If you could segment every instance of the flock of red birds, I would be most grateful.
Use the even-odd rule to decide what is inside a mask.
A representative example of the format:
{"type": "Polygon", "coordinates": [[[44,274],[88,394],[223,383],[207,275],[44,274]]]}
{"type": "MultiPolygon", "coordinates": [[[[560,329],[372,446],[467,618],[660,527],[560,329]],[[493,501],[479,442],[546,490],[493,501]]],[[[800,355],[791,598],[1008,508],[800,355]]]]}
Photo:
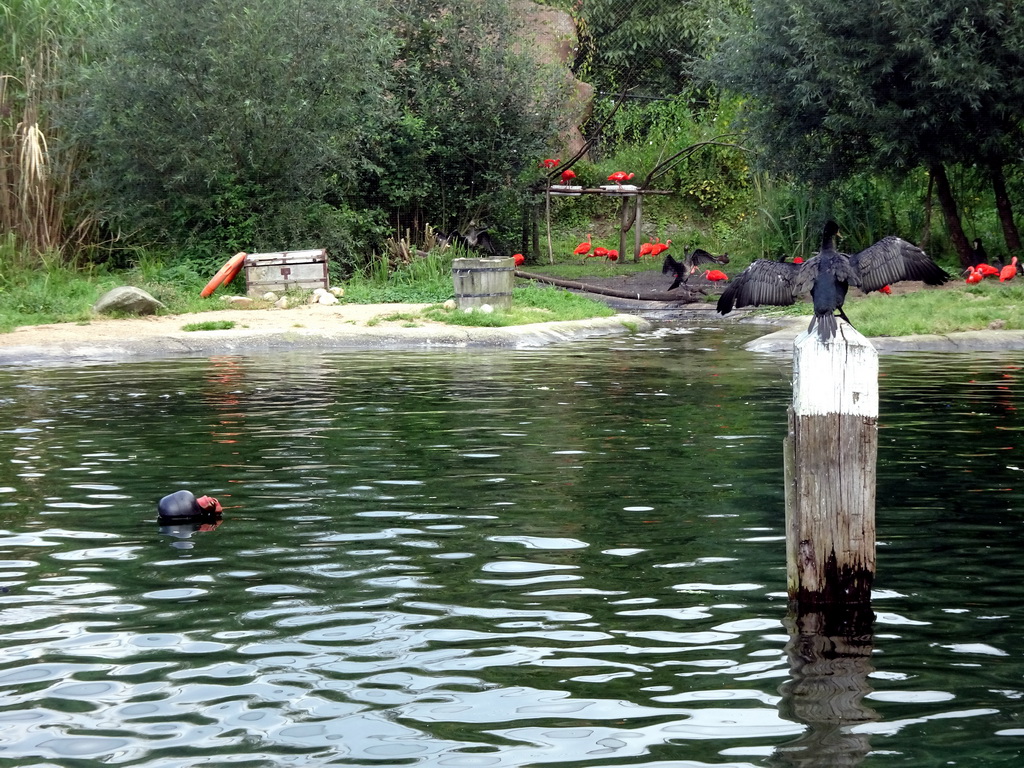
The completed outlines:
{"type": "MultiPolygon", "coordinates": [[[[620,185],[625,182],[633,179],[635,174],[631,172],[615,171],[606,178],[615,184],[620,185]]],[[[570,185],[577,177],[575,173],[572,169],[566,169],[560,173],[561,185],[570,185]]],[[[545,158],[538,164],[542,169],[549,170],[557,168],[561,163],[560,159],[554,158],[545,158]]]]}
{"type": "MultiPolygon", "coordinates": [[[[552,158],[546,158],[540,162],[539,166],[545,170],[549,170],[557,167],[561,163],[560,159],[552,158]]],[[[567,169],[561,172],[560,177],[562,185],[569,185],[576,177],[575,172],[571,169],[567,169]]]]}
{"type": "MultiPolygon", "coordinates": [[[[594,247],[592,243],[592,236],[588,235],[586,240],[579,243],[573,253],[584,258],[604,258],[614,262],[618,261],[620,255],[618,250],[598,246],[594,247]]],[[[648,256],[657,258],[666,252],[672,243],[670,239],[663,243],[659,239],[655,238],[641,245],[638,255],[642,257],[648,256]]],[[[631,172],[617,171],[608,175],[607,180],[618,185],[633,179],[635,174],[631,172]]],[[[707,270],[703,273],[705,278],[711,281],[723,281],[728,280],[728,276],[720,270],[707,270]]],[[[539,163],[540,167],[546,170],[556,169],[561,161],[555,158],[546,158],[539,163]]],[[[577,178],[575,172],[570,169],[565,169],[561,174],[560,178],[563,185],[568,185],[577,178]]],[[[514,258],[517,266],[522,263],[520,254],[516,254],[514,258]]]]}
{"type": "Polygon", "coordinates": [[[585,258],[606,258],[611,261],[617,261],[619,257],[618,250],[605,248],[601,246],[594,247],[591,251],[592,241],[592,236],[588,235],[587,239],[579,244],[574,250],[574,254],[582,256],[585,258]]]}
{"type": "MultiPolygon", "coordinates": [[[[613,262],[617,261],[620,255],[618,250],[605,248],[601,246],[592,247],[592,236],[588,234],[587,239],[577,245],[573,251],[575,255],[581,256],[585,259],[592,258],[606,258],[613,262]]],[[[660,238],[654,238],[641,245],[638,256],[659,257],[669,249],[672,242],[670,238],[664,242],[660,242],[660,238]]],[[[728,275],[719,269],[705,270],[703,276],[708,280],[714,282],[729,280],[728,275]]]]}
{"type": "Polygon", "coordinates": [[[1000,282],[1006,282],[1012,280],[1016,276],[1018,269],[1018,260],[1015,256],[1011,258],[1011,263],[1004,266],[1001,269],[986,263],[982,263],[975,266],[968,267],[967,272],[966,283],[971,284],[975,284],[979,283],[986,277],[998,277],[1000,282]]]}
{"type": "Polygon", "coordinates": [[[670,238],[664,243],[659,242],[659,237],[641,245],[639,252],[640,257],[648,256],[653,257],[657,257],[669,249],[671,242],[670,238]]]}

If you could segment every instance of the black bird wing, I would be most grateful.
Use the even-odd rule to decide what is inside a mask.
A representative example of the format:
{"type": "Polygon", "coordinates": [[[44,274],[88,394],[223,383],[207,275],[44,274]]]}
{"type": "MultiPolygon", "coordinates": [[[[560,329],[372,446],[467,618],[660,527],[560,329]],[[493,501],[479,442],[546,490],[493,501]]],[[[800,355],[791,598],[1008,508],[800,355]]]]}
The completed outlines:
{"type": "Polygon", "coordinates": [[[860,279],[860,288],[865,292],[875,291],[887,285],[904,280],[920,280],[930,285],[939,285],[948,281],[949,275],[930,258],[923,250],[909,242],[895,236],[887,236],[860,252],[850,257],[850,262],[860,279]]]}
{"type": "Polygon", "coordinates": [[[798,293],[793,289],[799,273],[813,263],[814,258],[804,264],[784,263],[759,258],[732,280],[720,296],[716,310],[723,315],[734,309],[747,306],[772,305],[786,306],[793,304],[798,293]]]}
{"type": "Polygon", "coordinates": [[[717,257],[702,249],[696,248],[693,252],[684,259],[684,263],[691,268],[707,263],[713,263],[717,264],[721,263],[717,257]]]}
{"type": "Polygon", "coordinates": [[[675,260],[670,254],[666,254],[665,258],[663,262],[662,271],[663,274],[675,274],[680,277],[684,275],[685,273],[684,265],[675,260]]]}

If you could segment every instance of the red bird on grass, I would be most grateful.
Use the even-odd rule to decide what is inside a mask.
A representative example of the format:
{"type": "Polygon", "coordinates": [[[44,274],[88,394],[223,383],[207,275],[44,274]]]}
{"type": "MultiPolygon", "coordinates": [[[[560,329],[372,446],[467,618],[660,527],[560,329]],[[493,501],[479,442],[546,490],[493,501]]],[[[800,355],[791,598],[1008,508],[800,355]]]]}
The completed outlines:
{"type": "Polygon", "coordinates": [[[1005,282],[1014,279],[1017,273],[1017,264],[1018,260],[1016,256],[1011,258],[1011,263],[1004,266],[999,273],[999,282],[1005,282]]]}
{"type": "Polygon", "coordinates": [[[990,276],[999,276],[1000,272],[1000,269],[987,263],[981,263],[974,268],[981,274],[982,278],[990,276]]]}
{"type": "Polygon", "coordinates": [[[570,169],[565,169],[561,174],[560,178],[563,185],[569,185],[572,180],[576,178],[576,175],[574,171],[570,169]]]}
{"type": "Polygon", "coordinates": [[[592,256],[594,257],[603,258],[609,255],[609,250],[601,246],[599,246],[594,249],[592,256]]]}
{"type": "Polygon", "coordinates": [[[891,287],[890,285],[886,285],[879,289],[880,293],[888,295],[891,295],[892,291],[891,292],[891,287]]]}
{"type": "Polygon", "coordinates": [[[638,257],[650,256],[654,256],[653,250],[655,243],[653,240],[646,243],[641,244],[640,249],[638,253],[638,257]]]}
{"type": "Polygon", "coordinates": [[[707,280],[715,282],[728,280],[728,276],[723,272],[719,270],[705,270],[704,276],[707,280]]]}
{"type": "Polygon", "coordinates": [[[608,249],[606,255],[609,260],[614,262],[618,260],[619,256],[618,250],[614,249],[608,249]]]}
{"type": "Polygon", "coordinates": [[[976,284],[982,281],[984,275],[982,271],[974,266],[968,267],[968,274],[965,280],[966,284],[976,284]]]}
{"type": "Polygon", "coordinates": [[[664,243],[659,242],[655,242],[652,248],[651,255],[656,257],[668,250],[671,244],[671,239],[667,239],[664,243]]]}
{"type": "Polygon", "coordinates": [[[662,274],[674,274],[675,278],[672,284],[667,290],[671,291],[688,280],[690,276],[700,271],[700,265],[709,263],[722,264],[730,263],[727,253],[717,257],[700,248],[695,248],[681,263],[675,260],[671,254],[666,254],[662,268],[662,274]]]}
{"type": "Polygon", "coordinates": [[[518,267],[525,263],[525,258],[522,253],[517,253],[512,256],[514,262],[514,266],[518,267]]]}
{"type": "Polygon", "coordinates": [[[580,243],[574,250],[574,255],[581,255],[585,256],[590,250],[592,237],[589,233],[586,241],[580,243]]]}

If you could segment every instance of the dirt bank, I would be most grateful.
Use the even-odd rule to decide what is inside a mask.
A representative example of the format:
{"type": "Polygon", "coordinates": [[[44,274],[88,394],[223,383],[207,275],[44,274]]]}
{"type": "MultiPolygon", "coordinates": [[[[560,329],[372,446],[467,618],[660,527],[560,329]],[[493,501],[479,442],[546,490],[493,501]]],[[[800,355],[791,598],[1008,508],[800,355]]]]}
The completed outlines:
{"type": "Polygon", "coordinates": [[[0,337],[0,362],[9,364],[49,362],[102,361],[162,357],[174,355],[246,354],[288,348],[338,348],[383,349],[438,347],[529,347],[588,337],[624,333],[648,327],[649,323],[639,318],[621,315],[576,322],[554,322],[502,328],[481,328],[445,325],[420,318],[410,319],[410,315],[424,308],[426,304],[340,304],[332,306],[308,305],[287,309],[228,309],[191,314],[115,319],[99,316],[86,323],[65,323],[22,327],[0,337]],[[236,325],[229,330],[185,331],[187,325],[212,321],[233,321],[236,325]]]}

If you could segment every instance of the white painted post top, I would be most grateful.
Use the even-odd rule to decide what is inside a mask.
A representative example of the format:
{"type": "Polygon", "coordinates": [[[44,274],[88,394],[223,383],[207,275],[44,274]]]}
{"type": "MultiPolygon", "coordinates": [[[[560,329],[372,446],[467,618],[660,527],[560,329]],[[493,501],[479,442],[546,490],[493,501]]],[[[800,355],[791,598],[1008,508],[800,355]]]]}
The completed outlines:
{"type": "Polygon", "coordinates": [[[803,332],[794,340],[793,377],[793,408],[796,416],[836,414],[853,415],[878,418],[878,352],[867,339],[849,324],[840,321],[836,334],[830,342],[822,342],[816,330],[811,333],[803,332]]]}

